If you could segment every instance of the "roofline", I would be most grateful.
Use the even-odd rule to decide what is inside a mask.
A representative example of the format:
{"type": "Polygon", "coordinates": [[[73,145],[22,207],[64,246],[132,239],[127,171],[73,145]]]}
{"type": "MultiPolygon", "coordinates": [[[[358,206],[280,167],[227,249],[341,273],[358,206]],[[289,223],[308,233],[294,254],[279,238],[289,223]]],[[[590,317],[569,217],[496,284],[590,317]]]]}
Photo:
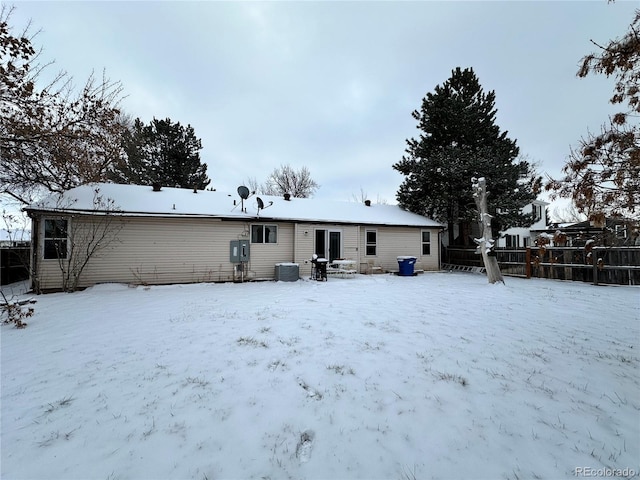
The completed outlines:
{"type": "Polygon", "coordinates": [[[266,217],[262,217],[258,215],[236,216],[230,216],[210,214],[199,214],[179,213],[173,214],[168,212],[158,213],[139,211],[99,210],[73,209],[68,208],[64,209],[43,209],[26,207],[22,209],[31,217],[31,214],[48,215],[111,215],[119,217],[137,217],[160,218],[191,218],[214,219],[225,221],[253,221],[295,223],[308,223],[350,225],[386,226],[403,227],[426,228],[434,229],[445,230],[445,226],[440,224],[436,225],[426,225],[403,223],[386,223],[361,221],[357,222],[350,222],[342,220],[320,219],[305,219],[290,217],[284,218],[266,217]]]}

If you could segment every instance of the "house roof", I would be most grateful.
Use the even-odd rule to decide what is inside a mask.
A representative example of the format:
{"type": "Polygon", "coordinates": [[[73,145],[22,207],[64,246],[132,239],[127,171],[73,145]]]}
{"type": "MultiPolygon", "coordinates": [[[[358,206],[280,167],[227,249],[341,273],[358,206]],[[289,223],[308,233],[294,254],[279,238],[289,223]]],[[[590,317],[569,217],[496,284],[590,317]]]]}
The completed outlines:
{"type": "Polygon", "coordinates": [[[112,200],[118,214],[129,216],[198,217],[273,221],[299,221],[380,225],[413,226],[443,228],[441,224],[425,217],[404,210],[396,205],[365,204],[354,202],[340,202],[312,199],[292,198],[288,201],[279,196],[255,195],[251,196],[243,202],[237,193],[230,194],[214,191],[184,189],[163,187],[160,191],[154,191],[151,186],[125,185],[106,183],[100,183],[77,187],[66,192],[62,195],[54,194],[25,208],[29,212],[77,213],[103,214],[113,209],[104,208],[107,202],[112,200]],[[265,208],[258,210],[258,197],[262,200],[265,208]],[[95,203],[96,197],[102,197],[102,202],[95,203]]]}

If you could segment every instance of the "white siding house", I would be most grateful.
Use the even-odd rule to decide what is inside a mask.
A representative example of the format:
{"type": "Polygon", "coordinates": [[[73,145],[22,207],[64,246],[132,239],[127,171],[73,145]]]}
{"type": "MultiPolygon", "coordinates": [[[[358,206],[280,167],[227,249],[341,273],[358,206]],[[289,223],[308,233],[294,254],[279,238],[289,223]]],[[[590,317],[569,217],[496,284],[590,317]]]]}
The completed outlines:
{"type": "Polygon", "coordinates": [[[539,200],[535,200],[521,210],[526,214],[533,214],[534,222],[528,227],[513,227],[502,232],[497,244],[498,247],[514,248],[521,248],[531,246],[536,234],[530,232],[545,229],[547,225],[546,207],[550,204],[539,200]]]}
{"type": "Polygon", "coordinates": [[[311,274],[311,260],[313,253],[331,260],[350,259],[359,273],[398,270],[397,256],[417,256],[416,270],[438,270],[440,266],[440,233],[443,227],[437,222],[394,206],[266,196],[252,196],[243,200],[237,194],[183,189],[111,184],[93,184],[72,189],[62,196],[54,195],[25,209],[32,220],[32,280],[34,289],[45,291],[65,289],[64,272],[78,270],[77,264],[83,260],[87,248],[97,247],[76,281],[79,288],[106,282],[138,284],[157,284],[274,279],[276,263],[297,262],[302,278],[311,274]],[[245,253],[241,260],[232,253],[245,253]]]}

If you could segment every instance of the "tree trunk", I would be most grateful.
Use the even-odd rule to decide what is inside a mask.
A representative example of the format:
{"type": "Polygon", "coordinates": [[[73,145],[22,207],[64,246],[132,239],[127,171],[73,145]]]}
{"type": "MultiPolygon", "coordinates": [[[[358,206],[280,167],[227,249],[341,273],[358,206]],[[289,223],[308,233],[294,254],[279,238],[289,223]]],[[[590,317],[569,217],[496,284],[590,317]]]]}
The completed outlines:
{"type": "Polygon", "coordinates": [[[477,207],[479,215],[480,229],[482,233],[482,238],[475,239],[482,257],[487,274],[488,281],[492,284],[499,282],[504,282],[494,251],[494,240],[492,236],[491,221],[492,217],[487,210],[487,201],[486,182],[484,178],[475,179],[474,177],[473,182],[474,197],[477,207]]]}
{"type": "Polygon", "coordinates": [[[461,220],[459,224],[461,245],[465,247],[469,247],[472,245],[470,240],[472,233],[471,223],[465,220],[461,220]]]}
{"type": "Polygon", "coordinates": [[[453,247],[455,244],[454,225],[454,222],[449,221],[448,224],[448,229],[449,243],[448,247],[453,247]]]}

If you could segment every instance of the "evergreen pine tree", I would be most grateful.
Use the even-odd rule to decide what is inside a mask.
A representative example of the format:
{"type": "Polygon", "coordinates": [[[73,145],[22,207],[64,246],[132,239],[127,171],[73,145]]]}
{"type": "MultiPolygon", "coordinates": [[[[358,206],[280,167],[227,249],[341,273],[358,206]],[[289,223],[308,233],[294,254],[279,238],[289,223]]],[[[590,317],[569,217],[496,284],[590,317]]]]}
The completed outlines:
{"type": "Polygon", "coordinates": [[[485,94],[472,68],[457,68],[443,85],[439,85],[423,99],[421,109],[412,114],[421,133],[418,139],[407,139],[406,155],[392,167],[406,176],[397,193],[397,199],[403,208],[448,223],[449,244],[470,244],[470,223],[476,220],[477,214],[470,178],[485,178],[490,195],[488,196],[489,210],[495,217],[495,230],[531,223],[531,216],[521,214],[521,208],[534,199],[539,190],[541,179],[535,175],[533,166],[525,160],[518,160],[519,148],[495,123],[496,112],[494,91],[485,94]],[[455,241],[453,227],[457,224],[460,228],[460,237],[455,241]]]}
{"type": "Polygon", "coordinates": [[[136,119],[131,127],[123,138],[123,146],[126,153],[126,159],[115,174],[113,179],[127,183],[142,184],[159,184],[172,187],[204,189],[210,182],[207,173],[207,165],[201,163],[199,152],[202,148],[201,140],[196,137],[192,126],[183,127],[179,122],[173,123],[170,119],[160,120],[154,118],[149,125],[144,125],[140,119],[136,119]]]}

